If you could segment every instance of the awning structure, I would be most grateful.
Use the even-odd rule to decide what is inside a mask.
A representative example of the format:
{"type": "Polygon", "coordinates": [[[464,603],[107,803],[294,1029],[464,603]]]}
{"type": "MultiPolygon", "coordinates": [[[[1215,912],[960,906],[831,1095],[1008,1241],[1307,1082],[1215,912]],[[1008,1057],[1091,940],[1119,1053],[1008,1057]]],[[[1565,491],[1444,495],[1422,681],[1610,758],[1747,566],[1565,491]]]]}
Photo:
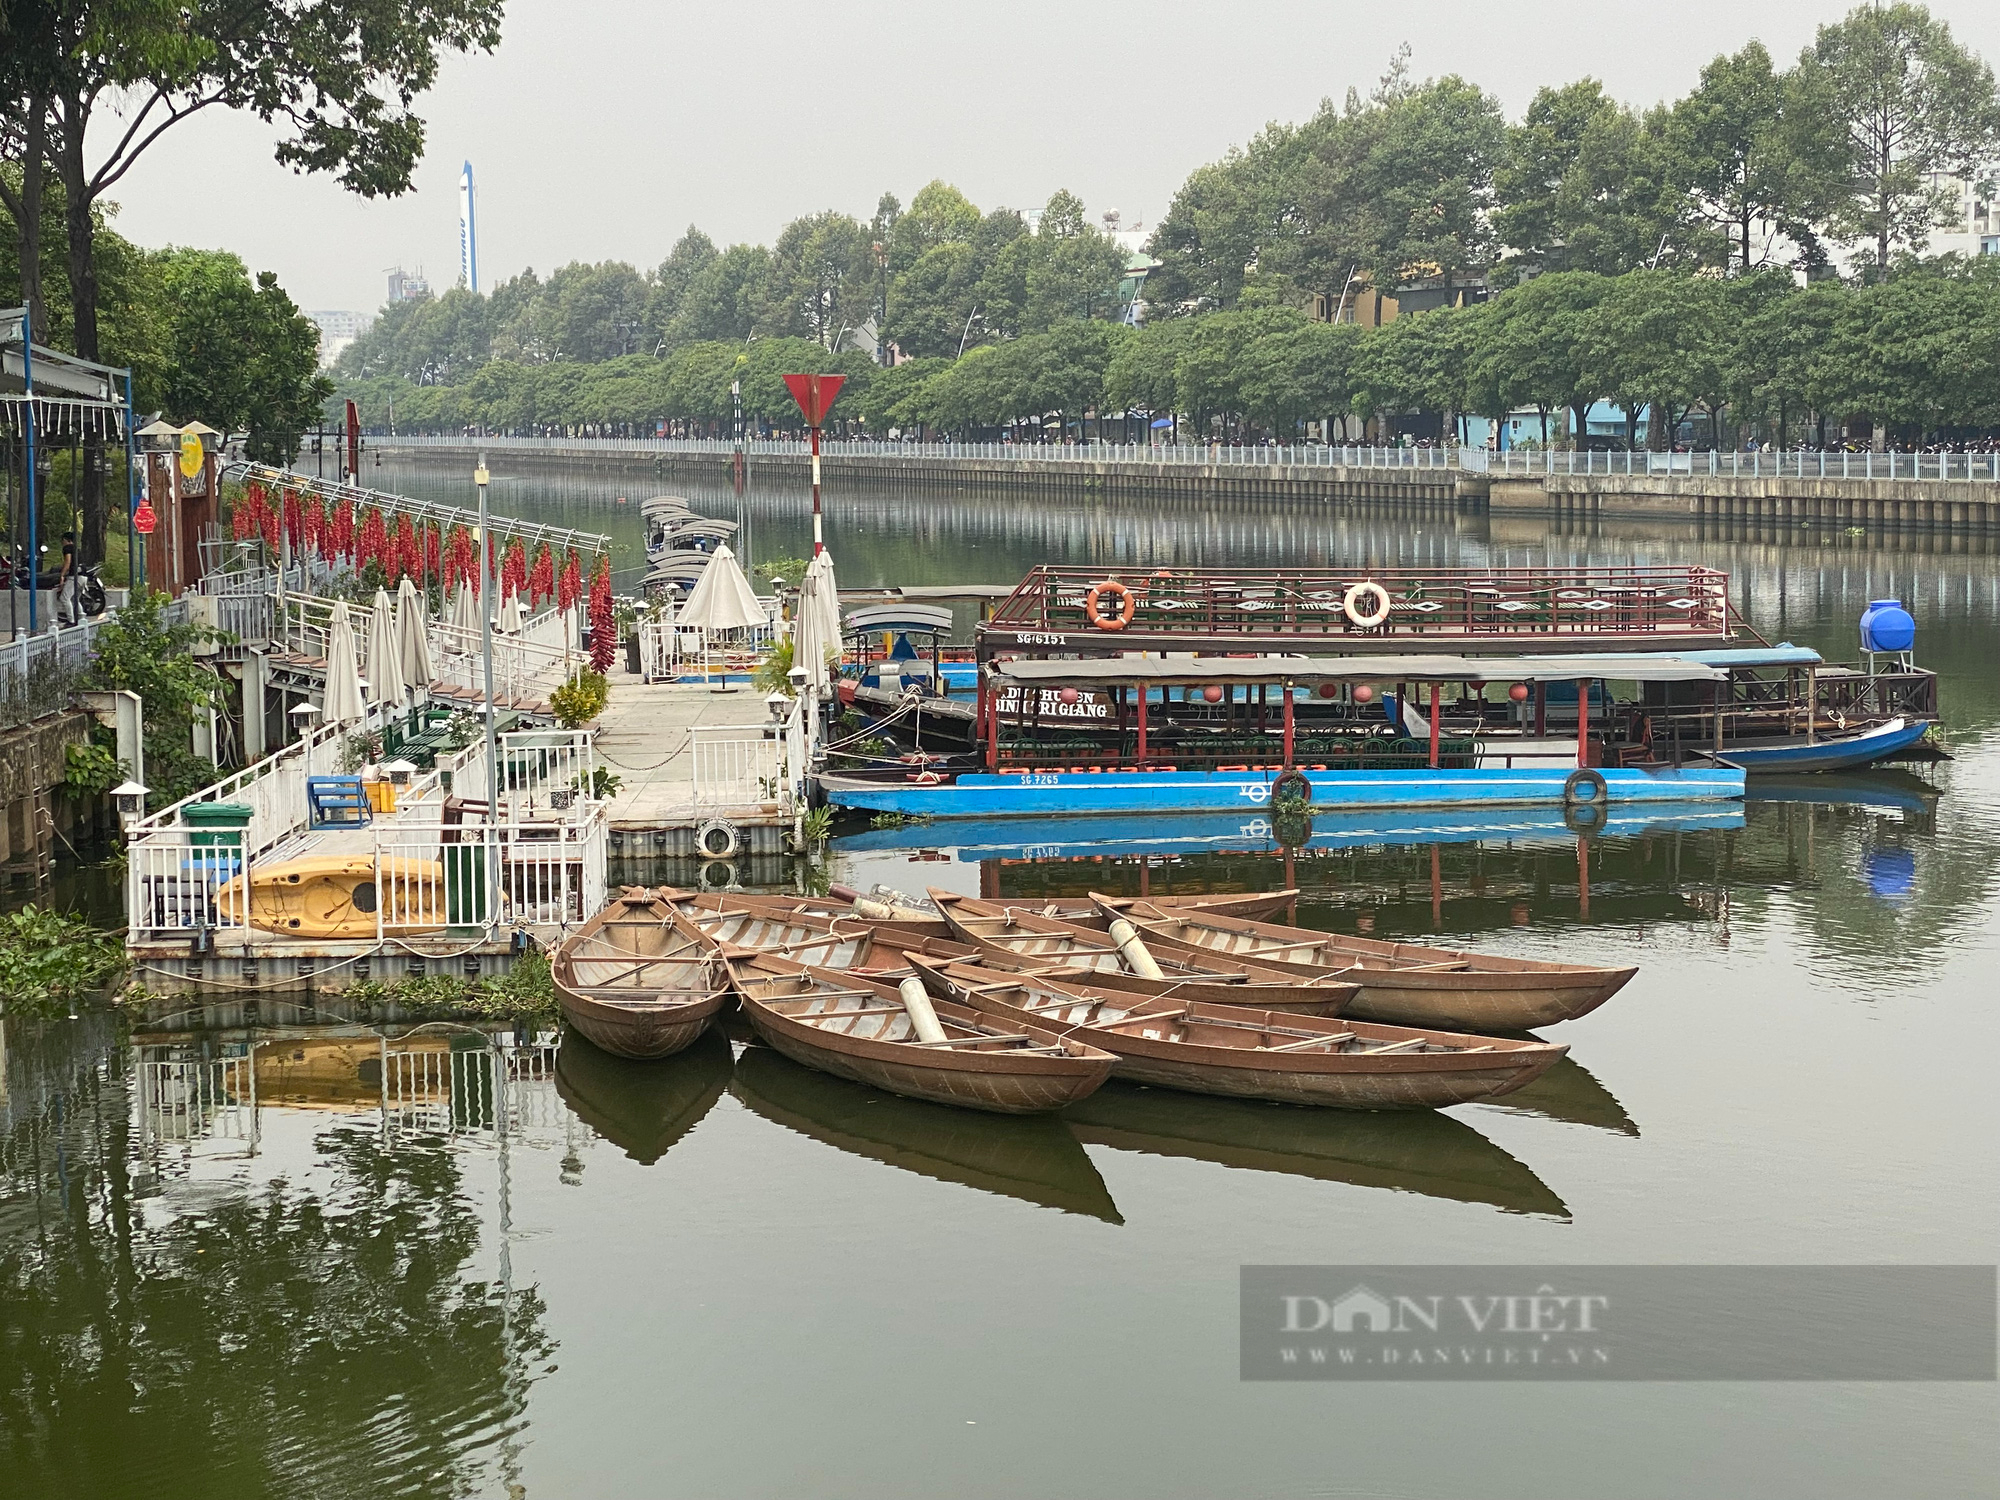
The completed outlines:
{"type": "Polygon", "coordinates": [[[1083,660],[1017,659],[995,663],[993,673],[1002,682],[1090,686],[1252,683],[1393,682],[1569,682],[1589,680],[1648,682],[1711,682],[1727,680],[1727,669],[1685,658],[1650,654],[1592,654],[1522,657],[1465,657],[1425,653],[1333,658],[1272,656],[1187,658],[1135,657],[1083,660]]]}
{"type": "Polygon", "coordinates": [[[1782,643],[1774,647],[1682,652],[1678,654],[1680,658],[1720,667],[1733,668],[1812,666],[1822,664],[1825,658],[1815,649],[1782,643]]]}
{"type": "Polygon", "coordinates": [[[863,607],[849,611],[845,617],[845,630],[854,633],[889,632],[914,632],[926,634],[949,634],[953,627],[954,617],[949,609],[917,604],[885,604],[863,607]]]}

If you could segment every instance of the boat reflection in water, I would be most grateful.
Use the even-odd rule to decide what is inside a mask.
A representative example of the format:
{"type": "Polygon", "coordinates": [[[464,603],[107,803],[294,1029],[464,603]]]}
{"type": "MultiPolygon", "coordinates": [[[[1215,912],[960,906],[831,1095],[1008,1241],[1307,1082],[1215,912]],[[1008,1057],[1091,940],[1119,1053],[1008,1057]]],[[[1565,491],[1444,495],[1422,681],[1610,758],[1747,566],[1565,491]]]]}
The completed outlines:
{"type": "Polygon", "coordinates": [[[728,1040],[711,1029],[678,1055],[654,1061],[630,1061],[605,1052],[572,1030],[566,1033],[554,1070],[555,1087],[561,1100],[582,1123],[644,1166],[653,1164],[699,1123],[728,1088],[733,1064],[728,1040]]]}
{"type": "Polygon", "coordinates": [[[1636,1138],[1641,1132],[1618,1099],[1572,1056],[1565,1056],[1528,1084],[1501,1099],[1484,1102],[1489,1107],[1592,1127],[1636,1138]]]}
{"type": "Polygon", "coordinates": [[[1095,1166],[1060,1117],[996,1115],[907,1099],[802,1067],[762,1044],[746,1047],[737,1059],[728,1090],[752,1112],[827,1145],[931,1178],[1117,1224],[1124,1222],[1095,1166]]]}
{"type": "Polygon", "coordinates": [[[1507,1212],[1567,1219],[1570,1213],[1561,1199],[1526,1166],[1463,1121],[1439,1111],[1379,1112],[1312,1109],[1183,1093],[1128,1084],[1114,1079],[1090,1098],[1068,1108],[1062,1117],[1081,1140],[1095,1145],[1493,1206],[1507,1212]]]}

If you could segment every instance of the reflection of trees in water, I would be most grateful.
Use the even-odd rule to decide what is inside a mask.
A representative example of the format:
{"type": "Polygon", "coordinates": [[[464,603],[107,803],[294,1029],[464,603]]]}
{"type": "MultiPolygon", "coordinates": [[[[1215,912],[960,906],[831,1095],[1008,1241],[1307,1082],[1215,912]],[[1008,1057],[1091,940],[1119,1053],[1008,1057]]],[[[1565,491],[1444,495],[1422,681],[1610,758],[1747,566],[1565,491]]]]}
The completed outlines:
{"type": "Polygon", "coordinates": [[[493,1482],[482,1447],[521,1425],[529,1368],[549,1353],[540,1298],[531,1290],[511,1295],[466,1273],[483,1239],[478,1210],[462,1189],[462,1156],[440,1142],[404,1141],[388,1149],[373,1128],[343,1122],[314,1141],[324,1185],[228,1189],[183,1212],[135,1202],[125,1156],[132,1095],[118,1053],[107,1050],[88,1090],[68,1092],[64,1132],[32,1172],[9,1183],[36,1196],[38,1223],[0,1246],[0,1470],[10,1495],[464,1495],[493,1482]],[[65,1209],[58,1170],[70,1176],[65,1209]]]}

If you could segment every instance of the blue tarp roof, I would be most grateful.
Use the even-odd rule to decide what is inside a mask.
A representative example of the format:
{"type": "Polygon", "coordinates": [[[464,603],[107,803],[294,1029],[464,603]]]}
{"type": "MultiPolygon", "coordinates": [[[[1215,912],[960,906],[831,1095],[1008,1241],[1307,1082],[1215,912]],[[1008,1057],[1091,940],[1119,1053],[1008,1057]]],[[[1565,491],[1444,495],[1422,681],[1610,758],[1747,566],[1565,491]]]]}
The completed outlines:
{"type": "Polygon", "coordinates": [[[1781,643],[1774,647],[1675,652],[1671,654],[1683,659],[1721,667],[1795,666],[1820,664],[1824,659],[1815,649],[1781,643]]]}

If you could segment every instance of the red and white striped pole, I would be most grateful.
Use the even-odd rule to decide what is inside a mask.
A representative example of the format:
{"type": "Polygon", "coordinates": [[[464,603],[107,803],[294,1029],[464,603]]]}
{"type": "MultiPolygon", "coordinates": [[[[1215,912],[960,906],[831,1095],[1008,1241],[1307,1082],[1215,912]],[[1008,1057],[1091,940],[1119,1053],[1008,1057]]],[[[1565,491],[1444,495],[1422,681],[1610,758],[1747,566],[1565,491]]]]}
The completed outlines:
{"type": "Polygon", "coordinates": [[[813,531],[813,554],[816,559],[824,550],[822,523],[820,439],[820,425],[815,422],[810,425],[811,476],[813,531]]]}

